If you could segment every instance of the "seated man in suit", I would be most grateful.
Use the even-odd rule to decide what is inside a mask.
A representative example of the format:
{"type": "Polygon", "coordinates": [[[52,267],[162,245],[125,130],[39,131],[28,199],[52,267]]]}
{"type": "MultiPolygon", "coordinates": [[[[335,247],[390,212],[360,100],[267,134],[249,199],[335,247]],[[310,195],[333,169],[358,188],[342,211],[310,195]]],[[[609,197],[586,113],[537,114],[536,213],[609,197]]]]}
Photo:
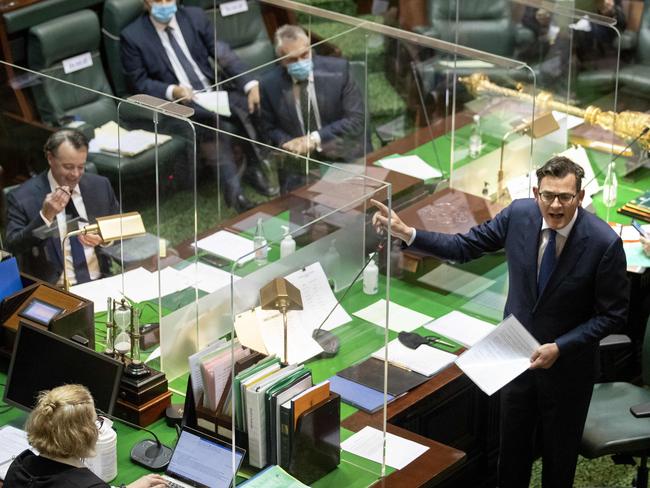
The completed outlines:
{"type": "MultiPolygon", "coordinates": [[[[215,72],[208,59],[216,54],[217,67],[222,79],[238,76],[225,87],[219,86],[220,90],[227,89],[232,117],[221,117],[219,127],[223,130],[236,131],[254,139],[255,130],[248,115],[259,107],[259,83],[251,77],[242,74],[248,69],[226,43],[215,40],[213,29],[204,11],[200,8],[177,6],[175,0],[144,0],[145,12],[125,28],[121,34],[121,58],[125,75],[133,91],[188,104],[196,111],[193,120],[202,124],[216,126],[216,115],[193,102],[194,92],[211,90],[215,83],[215,72]]],[[[224,185],[226,202],[239,211],[251,208],[252,204],[243,195],[229,135],[197,126],[196,131],[199,152],[212,170],[220,172],[220,178],[224,185]]],[[[249,166],[247,174],[252,185],[262,194],[272,197],[278,190],[272,188],[260,168],[258,159],[247,145],[249,166]]],[[[188,156],[176,169],[176,177],[182,186],[189,186],[193,180],[192,169],[193,145],[188,143],[188,156]]],[[[187,139],[194,136],[185,123],[166,117],[163,121],[171,125],[165,130],[177,134],[188,134],[187,139]]]]}
{"type": "MultiPolygon", "coordinates": [[[[109,180],[101,176],[84,172],[88,149],[88,141],[80,131],[64,129],[52,134],[45,143],[44,150],[50,169],[27,181],[7,195],[7,248],[17,256],[22,271],[54,284],[62,284],[63,260],[61,241],[67,230],[66,219],[77,217],[84,221],[91,222],[97,217],[119,213],[119,206],[109,180]],[[43,239],[33,236],[33,230],[44,225],[57,225],[59,236],[43,239]]],[[[98,255],[94,249],[103,242],[97,235],[85,235],[66,240],[66,271],[71,284],[81,283],[96,279],[108,272],[109,262],[107,257],[98,255]]]]}
{"type": "Polygon", "coordinates": [[[300,155],[312,155],[315,159],[331,162],[351,162],[364,156],[365,152],[371,151],[371,145],[364,126],[365,118],[363,98],[357,85],[352,78],[348,61],[340,58],[312,55],[309,38],[302,28],[292,25],[284,25],[277,30],[275,36],[276,53],[281,59],[281,64],[264,76],[261,83],[262,99],[262,127],[265,134],[273,145],[300,155]]]}

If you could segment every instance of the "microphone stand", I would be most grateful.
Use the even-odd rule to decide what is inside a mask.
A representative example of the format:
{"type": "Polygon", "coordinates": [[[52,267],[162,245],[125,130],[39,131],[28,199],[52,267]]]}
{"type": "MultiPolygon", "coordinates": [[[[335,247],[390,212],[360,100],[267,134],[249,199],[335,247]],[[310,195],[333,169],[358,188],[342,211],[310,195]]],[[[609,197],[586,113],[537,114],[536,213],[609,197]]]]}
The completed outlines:
{"type": "Polygon", "coordinates": [[[378,244],[375,253],[371,253],[364,265],[357,274],[335,305],[321,323],[318,328],[313,331],[312,337],[324,349],[320,356],[327,358],[335,356],[338,352],[340,348],[340,340],[336,335],[328,331],[322,329],[323,326],[332,314],[342,302],[364,271],[374,256],[374,254],[380,252],[384,247],[386,241],[386,237],[383,237],[378,244]]]}

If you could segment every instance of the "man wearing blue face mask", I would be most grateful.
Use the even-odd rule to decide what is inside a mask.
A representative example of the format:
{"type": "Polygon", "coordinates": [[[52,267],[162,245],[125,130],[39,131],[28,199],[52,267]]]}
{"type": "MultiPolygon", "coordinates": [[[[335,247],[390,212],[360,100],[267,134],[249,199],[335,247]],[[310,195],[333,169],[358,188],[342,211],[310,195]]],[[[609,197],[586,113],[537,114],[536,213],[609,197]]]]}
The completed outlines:
{"type": "MultiPolygon", "coordinates": [[[[237,132],[250,138],[255,138],[255,129],[248,115],[258,110],[260,101],[259,82],[248,75],[241,75],[249,69],[226,43],[215,40],[213,29],[204,11],[200,8],[177,6],[176,0],[144,0],[145,13],[136,19],[124,29],[121,35],[121,54],[124,73],[133,91],[190,105],[196,111],[193,120],[209,126],[216,126],[216,115],[193,102],[196,92],[212,90],[215,86],[215,69],[210,62],[210,57],[215,57],[219,80],[237,77],[219,90],[227,90],[231,117],[220,116],[219,127],[225,131],[237,132]]],[[[252,204],[243,196],[231,145],[231,138],[225,133],[216,134],[208,129],[197,127],[197,136],[198,147],[208,167],[214,170],[219,169],[221,180],[224,184],[226,202],[239,211],[251,208],[252,204]],[[218,138],[218,155],[215,145],[218,138]]],[[[252,151],[251,146],[246,146],[249,165],[247,176],[256,190],[269,197],[278,192],[270,186],[259,166],[258,156],[252,151]]],[[[176,177],[180,179],[181,186],[189,186],[192,181],[192,155],[189,150],[186,160],[176,168],[176,177]]],[[[167,131],[192,135],[183,124],[165,119],[170,126],[167,131]]]]}
{"type": "Polygon", "coordinates": [[[364,127],[364,107],[362,94],[350,74],[349,64],[346,59],[314,55],[311,51],[309,38],[302,28],[292,25],[284,25],[277,30],[275,36],[276,53],[282,63],[262,78],[262,129],[273,145],[300,155],[309,155],[318,160],[333,162],[352,162],[371,150],[370,142],[364,127]]]}

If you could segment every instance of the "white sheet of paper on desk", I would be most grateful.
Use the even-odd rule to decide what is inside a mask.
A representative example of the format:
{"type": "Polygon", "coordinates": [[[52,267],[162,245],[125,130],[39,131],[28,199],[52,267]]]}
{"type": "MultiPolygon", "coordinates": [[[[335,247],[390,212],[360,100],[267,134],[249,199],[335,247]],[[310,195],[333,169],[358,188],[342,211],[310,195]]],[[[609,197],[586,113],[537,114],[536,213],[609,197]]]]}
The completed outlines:
{"type": "Polygon", "coordinates": [[[471,347],[487,335],[494,330],[494,325],[458,311],[453,311],[424,326],[430,330],[445,337],[450,338],[468,348],[471,347]]]}
{"type": "Polygon", "coordinates": [[[468,272],[450,265],[443,263],[429,272],[419,278],[418,281],[465,297],[472,297],[492,286],[496,282],[482,276],[468,272]]]}
{"type": "MultiPolygon", "coordinates": [[[[287,335],[288,363],[293,364],[302,363],[324,351],[322,348],[312,337],[311,330],[306,330],[304,326],[297,320],[288,320],[287,335]]],[[[262,310],[257,306],[256,311],[263,340],[268,353],[273,354],[280,358],[284,358],[284,331],[283,318],[281,313],[273,310],[262,310]]],[[[242,339],[242,344],[247,345],[245,344],[242,339]]]]}
{"type": "Polygon", "coordinates": [[[442,174],[438,169],[434,168],[428,164],[417,155],[409,155],[407,156],[400,156],[383,159],[378,161],[377,164],[387,169],[424,180],[439,178],[442,174]]]}
{"type": "Polygon", "coordinates": [[[93,301],[94,305],[94,313],[102,312],[106,311],[108,297],[115,299],[120,299],[123,295],[132,300],[137,302],[146,300],[157,296],[158,291],[157,286],[154,290],[153,274],[141,267],[124,273],[101,279],[88,282],[71,287],[70,291],[89,300],[93,301]],[[121,285],[124,279],[124,289],[121,285]]]}
{"type": "MultiPolygon", "coordinates": [[[[585,191],[585,197],[593,195],[601,190],[597,180],[586,150],[581,146],[573,146],[558,154],[558,156],[564,156],[570,159],[577,164],[581,166],[585,174],[582,187],[585,191]]],[[[584,199],[583,202],[583,207],[587,207],[588,205],[584,199]]]]}
{"type": "Polygon", "coordinates": [[[254,246],[253,241],[242,236],[223,230],[221,230],[215,233],[197,241],[196,245],[201,249],[211,253],[242,264],[248,262],[254,258],[254,246]]]}
{"type": "Polygon", "coordinates": [[[331,289],[327,277],[319,261],[286,276],[286,279],[300,290],[303,307],[303,311],[290,311],[291,319],[301,323],[308,332],[318,328],[325,318],[332,312],[322,328],[326,330],[331,330],[353,320],[341,305],[337,305],[337,300],[331,289]]]}
{"type": "MultiPolygon", "coordinates": [[[[433,318],[398,304],[394,302],[390,302],[389,317],[389,329],[397,332],[404,331],[411,331],[433,320],[433,318]]],[[[383,328],[386,327],[386,299],[379,299],[378,301],[358,311],[353,313],[353,315],[383,328]]]]}
{"type": "Polygon", "coordinates": [[[241,278],[228,272],[199,261],[196,263],[192,263],[179,271],[192,285],[208,293],[212,293],[222,288],[230,285],[232,276],[235,282],[241,278]]]}
{"type": "Polygon", "coordinates": [[[458,357],[456,364],[486,395],[491,395],[507,384],[530,367],[530,358],[540,345],[535,339],[514,316],[510,315],[489,334],[470,349],[458,357]]]}
{"type": "MultiPolygon", "coordinates": [[[[388,361],[396,366],[403,367],[418,373],[429,377],[440,371],[451,364],[456,360],[457,356],[437,348],[426,345],[421,345],[415,349],[411,349],[403,345],[397,338],[388,343],[388,361]]],[[[371,355],[383,361],[385,357],[385,351],[383,347],[371,355]]]]}
{"type": "MultiPolygon", "coordinates": [[[[377,463],[382,463],[383,443],[383,431],[367,426],[341,443],[341,449],[377,463]]],[[[386,435],[386,464],[396,469],[402,469],[429,449],[429,447],[387,432],[386,435]]]]}
{"type": "Polygon", "coordinates": [[[231,115],[229,104],[228,91],[219,90],[215,91],[194,93],[194,102],[196,103],[205,109],[223,116],[230,117],[231,115]]]}
{"type": "Polygon", "coordinates": [[[21,453],[25,450],[30,448],[25,431],[6,424],[4,427],[0,428],[0,479],[4,480],[11,462],[21,453]]]}

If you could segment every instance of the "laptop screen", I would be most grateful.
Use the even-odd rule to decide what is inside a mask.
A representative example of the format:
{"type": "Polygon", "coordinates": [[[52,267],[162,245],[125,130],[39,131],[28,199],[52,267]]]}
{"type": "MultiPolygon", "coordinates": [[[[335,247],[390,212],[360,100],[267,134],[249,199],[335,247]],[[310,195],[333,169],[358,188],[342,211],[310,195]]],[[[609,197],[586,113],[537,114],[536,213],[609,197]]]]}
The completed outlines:
{"type": "MultiPolygon", "coordinates": [[[[177,443],[165,474],[171,477],[200,488],[230,488],[233,479],[232,458],[232,446],[226,443],[200,435],[192,431],[184,429],[177,443]]],[[[238,471],[245,453],[242,449],[237,449],[235,455],[236,468],[238,471]]]]}

